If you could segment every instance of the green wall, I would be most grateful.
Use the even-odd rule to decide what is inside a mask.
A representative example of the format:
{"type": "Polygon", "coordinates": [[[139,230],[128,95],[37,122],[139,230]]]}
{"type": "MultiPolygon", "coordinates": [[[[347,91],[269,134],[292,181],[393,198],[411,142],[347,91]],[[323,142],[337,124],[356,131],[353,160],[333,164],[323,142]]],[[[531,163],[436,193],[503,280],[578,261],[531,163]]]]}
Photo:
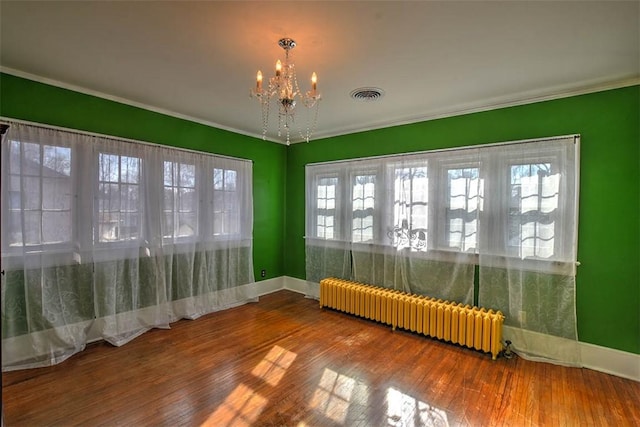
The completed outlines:
{"type": "Polygon", "coordinates": [[[581,161],[579,231],[577,294],[578,333],[581,341],[640,354],[640,85],[537,103],[405,125],[292,145],[288,151],[287,163],[285,269],[287,275],[300,278],[305,277],[304,240],[304,167],[307,163],[516,140],[579,133],[581,137],[581,161]]]}
{"type": "Polygon", "coordinates": [[[577,133],[582,134],[580,211],[577,292],[578,329],[581,341],[640,354],[640,86],[631,87],[389,128],[298,144],[287,147],[213,128],[184,120],[0,73],[0,115],[37,122],[254,160],[254,265],[258,281],[260,269],[266,269],[268,278],[286,275],[303,279],[305,275],[304,244],[304,165],[314,162],[489,143],[577,133]]]}
{"type": "Polygon", "coordinates": [[[115,102],[39,83],[7,74],[0,74],[0,115],[7,117],[149,142],[231,156],[253,160],[254,226],[254,267],[256,280],[261,280],[260,271],[265,268],[268,279],[284,275],[283,254],[285,192],[286,146],[268,142],[115,102]]]}

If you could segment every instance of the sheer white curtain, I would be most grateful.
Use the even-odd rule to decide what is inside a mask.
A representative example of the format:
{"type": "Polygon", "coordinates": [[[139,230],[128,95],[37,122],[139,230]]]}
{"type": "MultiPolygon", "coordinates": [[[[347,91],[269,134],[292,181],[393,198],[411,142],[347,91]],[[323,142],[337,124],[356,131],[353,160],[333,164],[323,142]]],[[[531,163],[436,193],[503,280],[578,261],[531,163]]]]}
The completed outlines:
{"type": "Polygon", "coordinates": [[[2,267],[6,272],[2,282],[3,370],[54,364],[83,349],[89,340],[101,338],[120,346],[151,328],[168,328],[170,322],[183,317],[192,318],[249,300],[249,285],[253,280],[252,251],[252,164],[247,161],[221,157],[19,123],[12,123],[2,142],[2,267]]]}
{"type": "Polygon", "coordinates": [[[480,219],[483,225],[479,262],[479,304],[500,309],[505,315],[505,337],[513,342],[514,348],[522,356],[571,365],[580,365],[575,304],[576,293],[578,172],[579,156],[579,137],[569,137],[496,147],[500,155],[487,156],[487,179],[500,184],[491,187],[485,186],[484,201],[480,219]]]}

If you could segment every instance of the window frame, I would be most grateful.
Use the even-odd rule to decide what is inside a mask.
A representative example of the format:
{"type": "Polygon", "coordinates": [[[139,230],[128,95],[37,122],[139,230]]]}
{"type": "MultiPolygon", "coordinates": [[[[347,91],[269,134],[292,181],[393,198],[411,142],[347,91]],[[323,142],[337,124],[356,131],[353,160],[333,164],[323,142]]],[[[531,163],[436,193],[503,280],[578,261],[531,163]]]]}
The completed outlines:
{"type": "MultiPolygon", "coordinates": [[[[93,210],[93,246],[98,250],[114,249],[138,248],[141,242],[145,240],[147,236],[146,226],[145,222],[144,199],[147,188],[145,176],[147,168],[153,167],[151,165],[147,165],[145,160],[141,157],[133,157],[125,150],[100,148],[95,151],[94,156],[94,167],[95,173],[93,178],[94,194],[96,198],[93,210]],[[121,162],[123,157],[135,158],[139,160],[139,171],[138,196],[138,201],[139,209],[137,210],[139,223],[138,227],[139,233],[138,237],[129,239],[101,240],[100,235],[100,206],[99,206],[100,186],[101,182],[112,184],[116,182],[100,181],[100,156],[103,155],[118,156],[118,169],[119,181],[117,182],[119,187],[118,194],[120,195],[120,189],[123,183],[121,179],[121,162]]],[[[117,213],[122,212],[121,206],[117,213]]],[[[125,185],[130,185],[131,183],[124,182],[125,185]]]]}
{"type": "MultiPolygon", "coordinates": [[[[231,168],[226,166],[222,167],[215,164],[207,173],[207,181],[204,187],[210,198],[208,203],[210,210],[206,213],[209,217],[206,233],[203,237],[206,240],[231,241],[238,240],[242,240],[243,236],[243,232],[239,218],[240,212],[239,188],[245,184],[241,181],[244,179],[238,168],[231,168]],[[229,211],[225,210],[216,210],[215,205],[215,195],[217,191],[222,191],[223,195],[233,192],[238,210],[235,214],[236,219],[238,220],[236,229],[231,232],[224,233],[215,233],[215,214],[220,212],[225,213],[229,211]],[[224,182],[223,189],[215,189],[215,169],[235,172],[235,187],[233,191],[224,190],[224,182]]],[[[223,197],[223,206],[226,202],[226,198],[223,197]]]]}
{"type": "Polygon", "coordinates": [[[432,192],[437,195],[433,212],[434,217],[436,238],[434,242],[434,250],[454,253],[467,254],[471,256],[478,254],[481,234],[480,217],[480,212],[482,208],[482,196],[486,163],[479,159],[477,155],[471,154],[470,155],[443,157],[437,161],[437,173],[432,192]],[[477,225],[475,246],[472,251],[459,249],[450,245],[447,234],[447,224],[449,205],[449,197],[450,193],[448,172],[455,169],[477,169],[479,182],[478,185],[478,204],[476,216],[477,225]]]}
{"type": "MultiPolygon", "coordinates": [[[[398,231],[398,227],[396,223],[396,180],[397,169],[412,169],[425,168],[427,181],[426,196],[427,197],[425,210],[426,214],[425,245],[425,249],[419,249],[415,248],[410,245],[401,249],[406,252],[410,252],[416,256],[424,256],[424,254],[432,249],[432,245],[429,237],[433,230],[433,218],[431,212],[432,208],[433,192],[432,188],[433,184],[431,175],[433,166],[431,159],[425,159],[415,158],[391,163],[387,165],[386,174],[385,174],[387,181],[385,185],[388,189],[393,182],[393,191],[389,191],[386,198],[387,204],[385,215],[389,220],[385,227],[387,237],[386,241],[393,247],[397,247],[393,244],[394,238],[392,235],[398,231]]],[[[412,224],[407,224],[407,230],[413,231],[412,224]]],[[[412,202],[410,208],[411,210],[416,203],[412,202]]],[[[411,180],[415,179],[412,175],[411,180]]]]}
{"type": "MultiPolygon", "coordinates": [[[[30,254],[43,254],[47,253],[56,254],[64,253],[73,247],[76,236],[75,228],[76,218],[76,212],[74,199],[76,191],[74,184],[76,177],[76,154],[72,144],[56,141],[22,141],[15,139],[8,139],[2,146],[2,178],[7,183],[2,188],[2,252],[8,256],[25,253],[30,254]],[[28,175],[39,180],[41,196],[43,191],[42,187],[46,179],[42,173],[44,158],[44,147],[69,148],[69,176],[65,179],[69,179],[69,198],[70,206],[68,210],[69,214],[69,235],[67,240],[55,242],[43,242],[41,237],[40,242],[34,244],[24,243],[24,236],[21,237],[23,243],[13,245],[9,243],[11,239],[8,234],[12,231],[9,225],[10,212],[22,212],[24,209],[16,209],[11,207],[10,195],[15,192],[11,188],[12,176],[17,176],[20,183],[23,179],[24,144],[33,144],[39,147],[39,176],[28,175]],[[14,142],[20,145],[20,173],[16,174],[11,169],[11,146],[14,142]]],[[[31,210],[40,212],[40,225],[42,229],[43,213],[49,211],[55,212],[58,210],[48,210],[44,208],[44,199],[40,197],[40,208],[31,210]]],[[[20,198],[20,205],[22,205],[22,186],[19,192],[20,198]]]]}
{"type": "MultiPolygon", "coordinates": [[[[512,156],[503,158],[503,169],[504,177],[502,181],[503,189],[502,195],[509,200],[511,196],[511,167],[518,165],[531,165],[547,163],[551,164],[551,170],[560,173],[561,152],[550,152],[542,155],[532,152],[522,156],[512,156]]],[[[506,257],[513,259],[536,261],[558,261],[560,255],[564,249],[564,238],[554,238],[553,253],[551,257],[529,256],[522,256],[522,245],[518,246],[511,246],[509,242],[510,210],[511,206],[509,201],[505,203],[508,211],[504,212],[505,217],[500,228],[495,230],[496,233],[501,233],[504,244],[503,250],[506,257]],[[512,248],[519,248],[520,255],[510,253],[512,248]]],[[[554,229],[563,229],[567,219],[557,212],[549,214],[554,218],[554,229]]],[[[559,184],[558,193],[562,190],[559,184]]]]}
{"type": "MultiPolygon", "coordinates": [[[[181,212],[172,209],[173,223],[171,235],[163,234],[162,239],[167,244],[193,243],[198,241],[202,226],[202,220],[201,216],[203,211],[202,193],[206,191],[206,184],[203,180],[203,167],[194,159],[186,159],[170,156],[166,156],[160,159],[161,180],[162,198],[161,202],[162,206],[162,216],[160,220],[163,224],[162,229],[166,233],[165,224],[167,211],[165,203],[165,192],[167,188],[165,181],[165,167],[166,163],[171,163],[173,167],[177,164],[179,166],[184,165],[193,166],[194,170],[194,201],[195,229],[193,235],[179,235],[175,233],[176,229],[175,224],[176,218],[181,212]]],[[[172,183],[176,175],[180,181],[180,170],[172,172],[172,183]]],[[[174,195],[176,189],[189,188],[180,186],[178,181],[178,185],[171,185],[174,195]]],[[[172,207],[176,208],[176,200],[174,197],[172,207]]]]}
{"type": "Polygon", "coordinates": [[[311,200],[312,209],[307,208],[306,211],[307,224],[309,224],[308,231],[306,238],[330,242],[342,242],[346,241],[343,221],[340,214],[340,210],[343,205],[345,176],[343,172],[336,169],[329,169],[320,171],[312,175],[308,175],[306,179],[311,179],[313,183],[311,191],[307,198],[307,206],[311,200]],[[334,198],[334,222],[333,226],[334,230],[332,238],[320,237],[317,232],[318,228],[318,222],[317,218],[319,209],[318,204],[318,192],[319,182],[324,179],[336,179],[334,198]]]}

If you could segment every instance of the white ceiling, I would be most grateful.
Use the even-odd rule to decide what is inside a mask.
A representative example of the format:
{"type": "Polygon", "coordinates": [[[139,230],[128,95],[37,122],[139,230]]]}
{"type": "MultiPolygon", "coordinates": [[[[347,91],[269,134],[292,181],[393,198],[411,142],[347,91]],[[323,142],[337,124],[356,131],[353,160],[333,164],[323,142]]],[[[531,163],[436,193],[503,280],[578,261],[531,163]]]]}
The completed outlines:
{"type": "MultiPolygon", "coordinates": [[[[292,54],[303,91],[307,89],[308,76],[316,70],[322,95],[315,139],[534,100],[638,83],[640,76],[640,2],[588,1],[514,1],[492,2],[377,1],[275,2],[217,1],[41,2],[0,0],[0,63],[3,71],[44,81],[202,122],[244,134],[261,137],[261,111],[257,102],[249,97],[257,68],[270,75],[275,60],[284,56],[276,41],[289,36],[298,42],[292,54]],[[352,100],[349,95],[353,89],[366,86],[380,87],[387,93],[375,103],[352,100]]],[[[305,125],[306,113],[298,117],[298,124],[305,125]]]]}

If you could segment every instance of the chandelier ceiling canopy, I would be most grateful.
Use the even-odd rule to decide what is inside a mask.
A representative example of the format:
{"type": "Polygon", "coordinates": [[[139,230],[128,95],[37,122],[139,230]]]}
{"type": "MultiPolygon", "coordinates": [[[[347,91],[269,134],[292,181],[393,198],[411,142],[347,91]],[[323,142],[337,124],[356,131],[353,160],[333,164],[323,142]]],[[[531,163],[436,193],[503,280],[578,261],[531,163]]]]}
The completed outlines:
{"type": "Polygon", "coordinates": [[[290,134],[296,118],[296,107],[300,102],[307,109],[306,126],[304,130],[298,124],[297,128],[302,140],[309,141],[317,125],[318,107],[321,95],[317,90],[317,74],[313,72],[311,78],[311,89],[305,93],[301,91],[296,77],[295,66],[290,57],[291,50],[296,46],[296,42],[289,38],[283,38],[278,41],[279,46],[285,50],[284,62],[277,60],[275,67],[275,75],[264,84],[262,71],[257,72],[255,88],[250,91],[251,97],[258,100],[262,108],[262,129],[263,139],[266,140],[269,124],[270,103],[274,99],[278,112],[278,137],[286,135],[286,144],[290,145],[290,134]]]}

